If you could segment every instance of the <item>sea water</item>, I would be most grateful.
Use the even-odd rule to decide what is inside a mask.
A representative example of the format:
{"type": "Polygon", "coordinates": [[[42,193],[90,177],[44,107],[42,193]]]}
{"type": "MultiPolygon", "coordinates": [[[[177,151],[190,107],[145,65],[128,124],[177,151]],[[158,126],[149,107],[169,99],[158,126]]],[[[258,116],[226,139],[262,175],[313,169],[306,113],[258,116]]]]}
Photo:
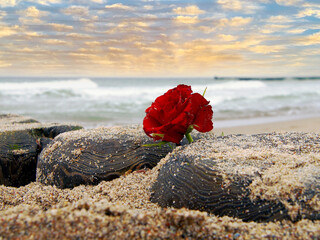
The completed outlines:
{"type": "Polygon", "coordinates": [[[43,77],[33,78],[26,78],[0,77],[0,114],[10,113],[28,116],[43,122],[76,122],[88,128],[100,126],[135,124],[141,124],[145,115],[145,109],[159,96],[163,94],[169,89],[181,84],[191,85],[193,91],[202,94],[207,87],[205,98],[209,100],[214,110],[214,127],[232,126],[271,121],[277,119],[289,119],[320,115],[320,78],[181,78],[47,78],[43,77]]]}

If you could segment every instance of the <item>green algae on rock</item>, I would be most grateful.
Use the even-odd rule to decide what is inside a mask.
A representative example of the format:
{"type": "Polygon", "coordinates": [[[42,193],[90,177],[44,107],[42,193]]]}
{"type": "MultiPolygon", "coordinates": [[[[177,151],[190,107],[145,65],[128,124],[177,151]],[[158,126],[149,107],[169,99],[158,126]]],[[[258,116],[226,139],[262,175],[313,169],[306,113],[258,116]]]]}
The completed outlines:
{"type": "Polygon", "coordinates": [[[42,149],[45,145],[44,142],[50,142],[54,137],[63,132],[70,131],[81,128],[80,126],[53,124],[42,124],[35,120],[27,117],[17,115],[5,114],[7,115],[2,114],[0,117],[0,183],[9,186],[17,187],[25,185],[36,180],[36,168],[38,156],[42,149]]]}

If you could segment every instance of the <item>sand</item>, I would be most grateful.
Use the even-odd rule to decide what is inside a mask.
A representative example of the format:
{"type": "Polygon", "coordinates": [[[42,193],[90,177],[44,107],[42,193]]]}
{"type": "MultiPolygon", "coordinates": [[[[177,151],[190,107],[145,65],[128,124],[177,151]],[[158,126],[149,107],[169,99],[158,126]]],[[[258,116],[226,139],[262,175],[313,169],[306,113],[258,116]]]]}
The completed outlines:
{"type": "MultiPolygon", "coordinates": [[[[225,217],[219,217],[202,212],[185,209],[163,208],[149,201],[151,193],[150,189],[158,174],[159,168],[166,162],[167,156],[152,170],[140,171],[131,173],[109,182],[102,182],[96,186],[79,186],[72,189],[59,189],[53,186],[46,186],[39,183],[32,183],[19,188],[0,186],[0,239],[320,239],[320,221],[302,220],[293,223],[289,221],[263,223],[245,222],[235,218],[225,217]]],[[[224,129],[225,134],[235,131],[239,133],[257,133],[263,131],[274,131],[280,129],[285,131],[284,127],[295,126],[294,131],[305,131],[304,125],[319,124],[319,119],[311,119],[307,120],[299,120],[300,125],[290,122],[269,124],[236,128],[224,129]]],[[[317,126],[313,125],[311,131],[317,132],[317,126]]]]}
{"type": "Polygon", "coordinates": [[[213,132],[217,135],[221,135],[223,133],[224,135],[235,134],[255,134],[259,133],[278,132],[289,132],[293,131],[298,132],[309,132],[320,133],[320,117],[316,117],[312,118],[309,118],[293,120],[283,121],[278,121],[269,123],[257,124],[247,125],[232,127],[228,127],[214,128],[213,132]]]}

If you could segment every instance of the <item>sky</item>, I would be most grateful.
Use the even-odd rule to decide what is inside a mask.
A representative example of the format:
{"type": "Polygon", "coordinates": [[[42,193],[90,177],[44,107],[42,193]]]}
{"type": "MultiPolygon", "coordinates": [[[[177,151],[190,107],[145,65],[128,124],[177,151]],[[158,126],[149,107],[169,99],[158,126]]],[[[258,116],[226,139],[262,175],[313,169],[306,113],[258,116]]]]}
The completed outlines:
{"type": "Polygon", "coordinates": [[[259,76],[320,76],[320,1],[288,0],[203,0],[193,1],[169,0],[165,1],[155,0],[131,0],[123,1],[101,0],[0,0],[0,76],[71,76],[166,77],[259,76]]]}

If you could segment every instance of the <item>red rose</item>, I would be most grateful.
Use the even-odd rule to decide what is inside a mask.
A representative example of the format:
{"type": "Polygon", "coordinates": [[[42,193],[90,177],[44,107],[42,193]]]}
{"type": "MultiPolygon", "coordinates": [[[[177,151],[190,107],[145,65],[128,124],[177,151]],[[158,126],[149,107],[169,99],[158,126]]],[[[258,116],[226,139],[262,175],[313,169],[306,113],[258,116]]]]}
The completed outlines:
{"type": "Polygon", "coordinates": [[[189,128],[192,127],[201,132],[207,132],[213,129],[212,117],[213,113],[212,108],[208,101],[201,95],[197,93],[192,93],[191,87],[186,85],[178,85],[177,87],[169,90],[163,95],[158,97],[146,111],[146,115],[143,121],[143,128],[146,134],[156,140],[161,140],[167,142],[171,142],[179,144],[189,128]]]}

